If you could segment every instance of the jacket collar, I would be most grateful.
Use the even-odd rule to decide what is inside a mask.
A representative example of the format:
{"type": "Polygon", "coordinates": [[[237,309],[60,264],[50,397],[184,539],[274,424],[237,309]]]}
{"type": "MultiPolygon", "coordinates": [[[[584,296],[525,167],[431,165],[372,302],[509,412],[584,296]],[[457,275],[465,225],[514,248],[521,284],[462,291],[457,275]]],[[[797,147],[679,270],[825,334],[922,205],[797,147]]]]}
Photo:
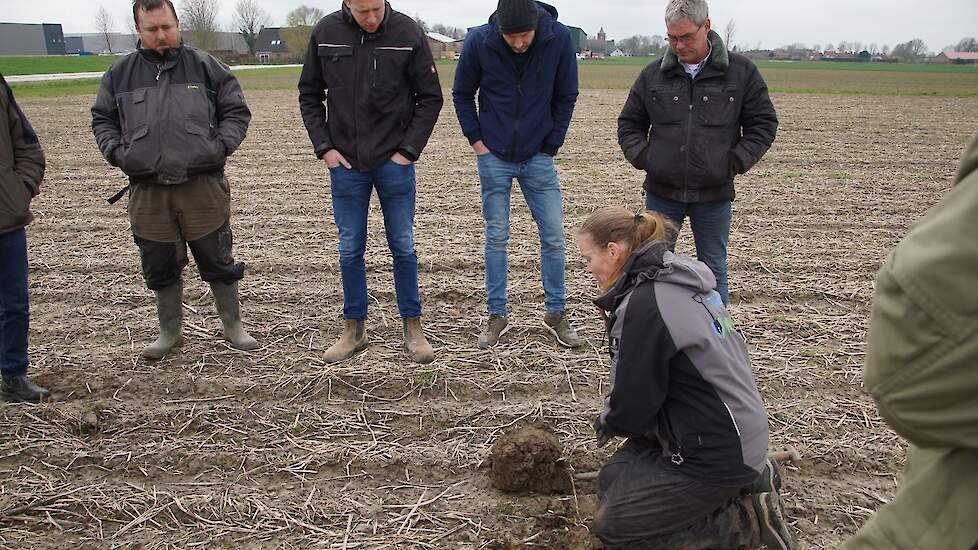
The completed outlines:
{"type": "Polygon", "coordinates": [[[181,40],[180,47],[167,49],[162,55],[153,49],[147,49],[142,47],[141,41],[137,41],[137,51],[143,58],[155,64],[166,64],[175,63],[182,54],[185,48],[185,43],[181,40]]]}
{"type": "Polygon", "coordinates": [[[344,21],[364,33],[367,38],[377,37],[383,34],[386,30],[392,13],[392,9],[389,2],[385,2],[385,11],[383,20],[375,33],[368,33],[361,28],[352,15],[351,11],[344,1],[342,3],[342,15],[344,21]]]}
{"type": "MultiPolygon", "coordinates": [[[[725,73],[729,67],[729,54],[721,38],[715,31],[711,30],[708,35],[708,39],[712,48],[707,65],[702,68],[703,73],[712,67],[718,70],[722,73],[725,73]]],[[[663,58],[660,71],[664,72],[677,71],[685,72],[682,64],[675,53],[671,48],[668,48],[663,58]]]]}
{"type": "MultiPolygon", "coordinates": [[[[535,48],[541,43],[547,42],[555,37],[554,26],[557,20],[558,13],[555,7],[537,0],[537,8],[539,16],[534,41],[531,50],[535,48]]],[[[486,34],[485,42],[487,45],[501,52],[509,53],[513,51],[506,43],[499,30],[497,13],[493,12],[489,19],[489,24],[490,32],[486,34]]]]}
{"type": "Polygon", "coordinates": [[[643,279],[653,279],[664,266],[664,256],[669,247],[665,241],[650,241],[631,255],[622,268],[621,274],[610,289],[594,300],[595,305],[605,311],[613,311],[620,302],[622,298],[630,292],[641,275],[643,279]]]}

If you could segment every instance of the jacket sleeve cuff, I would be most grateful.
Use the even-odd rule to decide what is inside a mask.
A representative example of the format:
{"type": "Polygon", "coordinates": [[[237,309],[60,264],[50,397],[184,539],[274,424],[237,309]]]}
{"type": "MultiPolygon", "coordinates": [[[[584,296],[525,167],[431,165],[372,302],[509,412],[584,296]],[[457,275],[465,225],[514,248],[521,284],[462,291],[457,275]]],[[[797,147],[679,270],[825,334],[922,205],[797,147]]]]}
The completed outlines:
{"type": "Polygon", "coordinates": [[[415,152],[415,150],[409,146],[403,146],[399,148],[398,147],[397,152],[406,158],[414,162],[418,160],[420,155],[415,152]]]}
{"type": "Polygon", "coordinates": [[[330,150],[334,148],[332,144],[328,142],[323,142],[325,143],[320,144],[314,149],[315,155],[318,159],[322,159],[325,154],[330,150]]]}
{"type": "Polygon", "coordinates": [[[465,134],[468,140],[470,145],[474,145],[477,142],[483,139],[481,131],[477,131],[465,134]]]}
{"type": "Polygon", "coordinates": [[[548,144],[544,144],[541,148],[541,152],[552,157],[555,157],[559,150],[559,146],[555,145],[548,144]]]}

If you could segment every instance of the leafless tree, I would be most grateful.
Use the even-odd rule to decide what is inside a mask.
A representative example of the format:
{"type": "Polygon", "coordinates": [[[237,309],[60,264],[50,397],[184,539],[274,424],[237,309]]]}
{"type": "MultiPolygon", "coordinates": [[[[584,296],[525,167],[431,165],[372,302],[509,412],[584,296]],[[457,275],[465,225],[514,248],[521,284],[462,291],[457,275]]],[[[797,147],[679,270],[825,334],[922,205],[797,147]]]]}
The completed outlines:
{"type": "Polygon", "coordinates": [[[249,54],[254,55],[255,51],[255,46],[258,34],[262,28],[269,25],[271,21],[269,14],[260,6],[256,0],[238,0],[236,5],[233,26],[245,41],[249,49],[249,54]]]}
{"type": "Polygon", "coordinates": [[[287,14],[287,27],[280,30],[280,32],[286,42],[289,52],[295,55],[301,55],[306,52],[313,27],[324,15],[323,11],[318,8],[302,5],[287,14]]]}
{"type": "Polygon", "coordinates": [[[101,5],[100,5],[95,17],[95,27],[98,33],[99,33],[104,37],[109,54],[113,53],[111,42],[111,34],[114,28],[114,21],[110,13],[101,5]]]}
{"type": "Polygon", "coordinates": [[[978,52],[978,39],[972,37],[964,38],[957,43],[955,47],[955,51],[970,52],[978,52]]]}
{"type": "Polygon", "coordinates": [[[181,29],[189,34],[192,45],[203,50],[209,50],[216,45],[217,33],[220,29],[217,20],[219,8],[219,0],[185,0],[181,2],[180,13],[180,23],[181,29]]]}
{"type": "Polygon", "coordinates": [[[914,62],[927,54],[927,48],[925,43],[918,37],[907,42],[899,44],[893,47],[892,55],[905,61],[914,62]]]}
{"type": "Polygon", "coordinates": [[[728,50],[734,49],[733,40],[735,36],[736,28],[736,24],[734,18],[727,22],[724,33],[723,41],[728,50]]]}

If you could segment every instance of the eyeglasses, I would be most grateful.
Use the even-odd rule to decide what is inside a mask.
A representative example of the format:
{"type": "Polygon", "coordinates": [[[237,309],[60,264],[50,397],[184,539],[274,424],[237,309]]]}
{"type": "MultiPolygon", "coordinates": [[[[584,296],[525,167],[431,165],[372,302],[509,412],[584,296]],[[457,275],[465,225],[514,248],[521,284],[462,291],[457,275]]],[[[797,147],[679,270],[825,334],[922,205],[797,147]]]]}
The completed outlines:
{"type": "Polygon", "coordinates": [[[698,33],[703,27],[705,23],[705,21],[694,31],[678,37],[667,34],[666,38],[667,42],[671,45],[675,45],[681,43],[687,45],[693,40],[698,33]]]}

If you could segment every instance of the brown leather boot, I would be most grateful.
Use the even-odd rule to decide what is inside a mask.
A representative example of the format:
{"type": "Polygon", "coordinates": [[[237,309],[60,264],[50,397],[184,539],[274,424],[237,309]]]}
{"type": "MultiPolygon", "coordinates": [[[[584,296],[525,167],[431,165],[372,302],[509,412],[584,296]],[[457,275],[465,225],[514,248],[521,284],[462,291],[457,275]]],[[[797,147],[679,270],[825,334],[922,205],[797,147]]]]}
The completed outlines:
{"type": "Polygon", "coordinates": [[[344,329],[340,337],[326,352],[324,358],[327,363],[335,363],[348,359],[358,352],[364,350],[368,344],[368,340],[365,329],[364,320],[346,319],[344,322],[344,329]]]}
{"type": "Polygon", "coordinates": [[[405,350],[409,352],[413,361],[422,364],[431,363],[434,359],[434,352],[432,347],[427,341],[422,328],[420,317],[403,318],[403,328],[404,346],[405,350]]]}

